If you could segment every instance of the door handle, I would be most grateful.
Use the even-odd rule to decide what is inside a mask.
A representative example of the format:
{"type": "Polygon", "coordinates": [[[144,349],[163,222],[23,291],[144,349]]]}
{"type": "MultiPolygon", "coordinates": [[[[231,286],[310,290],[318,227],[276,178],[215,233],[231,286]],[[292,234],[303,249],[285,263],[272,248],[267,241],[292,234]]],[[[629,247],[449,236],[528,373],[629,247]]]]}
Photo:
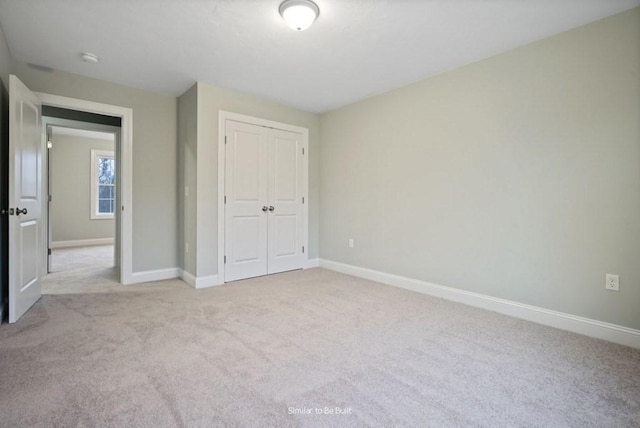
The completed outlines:
{"type": "Polygon", "coordinates": [[[268,208],[267,206],[263,206],[262,209],[263,212],[267,212],[268,208]]]}
{"type": "Polygon", "coordinates": [[[21,208],[16,208],[16,215],[25,214],[25,216],[28,212],[26,208],[20,209],[21,208]]]}
{"type": "Polygon", "coordinates": [[[271,212],[273,212],[275,210],[274,206],[269,206],[268,210],[271,212]]]}

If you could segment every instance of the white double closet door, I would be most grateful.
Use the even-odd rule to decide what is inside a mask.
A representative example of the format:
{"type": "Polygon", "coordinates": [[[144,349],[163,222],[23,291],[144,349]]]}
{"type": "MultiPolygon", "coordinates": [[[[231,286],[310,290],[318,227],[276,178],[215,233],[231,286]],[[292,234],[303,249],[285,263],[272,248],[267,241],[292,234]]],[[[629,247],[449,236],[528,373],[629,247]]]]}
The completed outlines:
{"type": "Polygon", "coordinates": [[[304,259],[303,176],[303,145],[302,134],[264,127],[235,121],[226,120],[225,171],[225,282],[303,268],[304,259]]]}

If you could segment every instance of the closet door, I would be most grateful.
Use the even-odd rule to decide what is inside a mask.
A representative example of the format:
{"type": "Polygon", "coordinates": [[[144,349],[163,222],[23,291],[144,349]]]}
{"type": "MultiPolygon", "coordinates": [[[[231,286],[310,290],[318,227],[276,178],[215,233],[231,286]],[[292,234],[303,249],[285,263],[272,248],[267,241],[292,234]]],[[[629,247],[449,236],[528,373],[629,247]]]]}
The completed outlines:
{"type": "Polygon", "coordinates": [[[268,274],[303,268],[303,224],[302,185],[303,181],[302,135],[295,133],[273,129],[269,129],[268,158],[268,186],[269,204],[268,227],[268,274]]]}
{"type": "Polygon", "coordinates": [[[267,274],[267,248],[268,196],[268,135],[263,127],[227,120],[226,124],[225,205],[225,282],[267,274]]]}

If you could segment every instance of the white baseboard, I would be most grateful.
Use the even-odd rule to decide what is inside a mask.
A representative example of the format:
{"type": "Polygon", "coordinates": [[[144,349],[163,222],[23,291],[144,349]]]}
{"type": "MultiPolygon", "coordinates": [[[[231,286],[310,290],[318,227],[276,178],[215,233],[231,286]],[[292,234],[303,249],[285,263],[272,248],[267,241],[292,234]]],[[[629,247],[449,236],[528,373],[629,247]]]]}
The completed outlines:
{"type": "Polygon", "coordinates": [[[127,284],[135,284],[140,283],[157,281],[176,278],[180,276],[180,268],[167,268],[157,270],[137,272],[132,273],[131,277],[127,284]]]}
{"type": "Polygon", "coordinates": [[[188,284],[197,289],[199,289],[222,285],[224,281],[220,281],[220,280],[218,275],[213,275],[201,277],[197,277],[187,271],[181,270],[179,276],[188,284]]]}
{"type": "Polygon", "coordinates": [[[189,285],[195,288],[196,277],[190,273],[184,270],[181,270],[180,273],[179,277],[185,282],[189,285]]]}
{"type": "Polygon", "coordinates": [[[640,330],[635,329],[560,312],[476,293],[382,272],[328,260],[320,259],[320,267],[413,291],[493,311],[518,318],[604,340],[640,349],[640,330]]]}
{"type": "Polygon", "coordinates": [[[113,237],[109,238],[105,238],[87,239],[79,240],[57,241],[51,241],[51,248],[55,249],[60,248],[81,247],[86,246],[107,245],[114,244],[114,238],[113,237]]]}
{"type": "Polygon", "coordinates": [[[304,264],[303,269],[315,268],[320,266],[320,260],[319,258],[315,258],[313,259],[309,259],[305,261],[305,266],[304,264]]]}

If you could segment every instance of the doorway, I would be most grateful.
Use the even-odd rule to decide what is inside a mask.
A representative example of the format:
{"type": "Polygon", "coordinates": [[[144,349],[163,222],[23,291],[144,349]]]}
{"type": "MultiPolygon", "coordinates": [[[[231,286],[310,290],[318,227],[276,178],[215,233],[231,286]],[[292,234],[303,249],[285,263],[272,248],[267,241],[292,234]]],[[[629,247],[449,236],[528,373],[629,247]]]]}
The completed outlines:
{"type": "MultiPolygon", "coordinates": [[[[82,293],[112,287],[119,284],[118,259],[120,240],[117,232],[120,213],[117,209],[120,183],[118,176],[118,156],[120,144],[120,127],[87,121],[79,121],[46,116],[50,113],[59,116],[74,116],[73,112],[43,107],[43,126],[47,135],[48,205],[47,240],[48,246],[47,274],[43,279],[42,294],[82,293]]],[[[87,117],[97,121],[102,118],[87,117]]]]}
{"type": "MultiPolygon", "coordinates": [[[[125,285],[135,282],[132,273],[132,191],[133,109],[43,93],[35,93],[41,101],[45,110],[57,109],[63,112],[56,115],[63,121],[53,124],[73,128],[78,123],[63,122],[65,120],[82,122],[80,128],[86,127],[88,123],[93,123],[91,130],[112,133],[116,135],[115,153],[116,163],[116,206],[114,211],[115,219],[114,258],[114,264],[117,268],[117,283],[125,285]],[[74,112],[72,117],[63,115],[65,110],[74,112]],[[97,121],[96,116],[101,117],[97,121]]],[[[47,267],[48,251],[44,252],[42,265],[47,267]]],[[[48,242],[48,228],[43,235],[43,242],[48,242]]],[[[46,144],[47,136],[43,131],[43,144],[46,144]]],[[[46,204],[43,208],[43,213],[49,214],[46,204]]],[[[47,182],[44,188],[48,187],[48,178],[45,173],[44,178],[47,182]]],[[[45,223],[49,224],[48,214],[45,223]]]]}

